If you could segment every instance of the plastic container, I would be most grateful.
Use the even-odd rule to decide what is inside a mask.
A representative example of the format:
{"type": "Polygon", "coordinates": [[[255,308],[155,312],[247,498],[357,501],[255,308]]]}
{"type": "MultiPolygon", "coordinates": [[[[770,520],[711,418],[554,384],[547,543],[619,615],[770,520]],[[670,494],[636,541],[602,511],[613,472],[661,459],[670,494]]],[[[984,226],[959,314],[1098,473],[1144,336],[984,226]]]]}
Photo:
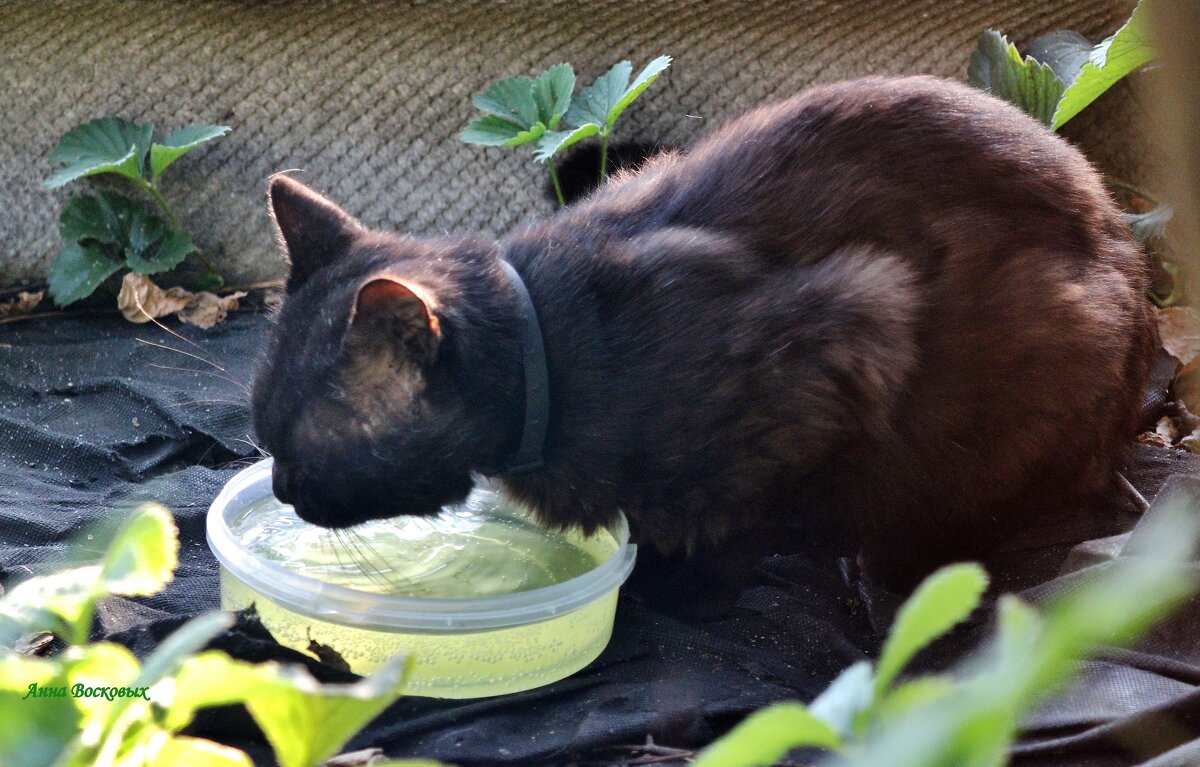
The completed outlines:
{"type": "MultiPolygon", "coordinates": [[[[414,656],[415,663],[406,694],[451,698],[472,698],[526,690],[557,681],[586,666],[599,655],[610,639],[618,591],[633,567],[637,547],[628,542],[628,530],[623,517],[614,530],[602,530],[588,538],[567,532],[568,543],[587,552],[596,565],[569,580],[511,593],[497,593],[495,578],[490,582],[488,595],[433,598],[332,584],[318,579],[319,569],[300,566],[284,550],[269,558],[243,542],[254,511],[272,499],[270,458],[240,472],[228,482],[211,506],[207,518],[207,540],[220,565],[222,608],[236,610],[254,604],[263,623],[280,643],[305,652],[313,641],[337,652],[356,673],[368,673],[399,653],[414,656]]],[[[489,488],[476,488],[469,507],[452,507],[433,520],[470,521],[471,514],[494,521],[523,513],[489,488]]],[[[472,572],[469,561],[454,563],[468,581],[472,572]]],[[[385,558],[405,556],[403,551],[377,552],[385,558]]],[[[291,514],[290,507],[278,505],[276,514],[291,514]]],[[[291,525],[317,530],[296,519],[291,525]]],[[[404,524],[404,517],[389,521],[404,524]]]]}

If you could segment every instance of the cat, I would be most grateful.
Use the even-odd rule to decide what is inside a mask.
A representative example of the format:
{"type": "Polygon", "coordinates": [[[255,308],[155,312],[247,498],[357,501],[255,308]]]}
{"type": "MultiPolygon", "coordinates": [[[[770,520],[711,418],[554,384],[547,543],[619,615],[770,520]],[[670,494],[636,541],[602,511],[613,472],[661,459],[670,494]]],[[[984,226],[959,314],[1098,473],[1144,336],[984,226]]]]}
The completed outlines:
{"type": "Polygon", "coordinates": [[[620,173],[585,199],[498,240],[474,234],[425,239],[368,230],[330,201],[286,175],[271,180],[268,201],[291,266],[276,330],[253,390],[253,417],[259,437],[275,458],[275,492],[306,520],[332,528],[400,514],[427,515],[466,496],[476,472],[495,477],[547,525],[596,528],[624,511],[644,556],[677,564],[660,583],[667,602],[728,603],[783,529],[841,530],[873,579],[905,585],[940,564],[988,550],[999,530],[1055,502],[1088,497],[1109,488],[1136,427],[1141,393],[1158,339],[1146,295],[1148,268],[1097,173],[1074,147],[1011,105],[962,84],[929,77],[871,78],[813,88],[730,121],[686,151],[656,154],[635,171],[620,173]],[[540,469],[505,473],[526,428],[528,364],[521,285],[532,297],[548,372],[548,423],[540,469]]]}

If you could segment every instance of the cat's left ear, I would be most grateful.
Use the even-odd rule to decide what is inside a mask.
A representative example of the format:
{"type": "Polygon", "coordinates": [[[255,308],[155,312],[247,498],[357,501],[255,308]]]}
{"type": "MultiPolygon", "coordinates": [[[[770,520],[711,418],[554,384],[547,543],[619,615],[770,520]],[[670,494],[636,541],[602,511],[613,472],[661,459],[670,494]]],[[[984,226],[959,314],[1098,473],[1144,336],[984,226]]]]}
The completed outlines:
{"type": "Polygon", "coordinates": [[[355,345],[384,346],[422,364],[431,360],[441,339],[441,327],[435,311],[437,303],[433,293],[419,283],[392,275],[382,274],[370,278],[359,288],[349,322],[348,341],[355,345]]]}
{"type": "Polygon", "coordinates": [[[348,249],[355,237],[366,231],[364,227],[330,200],[307,186],[286,176],[278,175],[271,178],[268,195],[271,214],[284,244],[291,266],[286,285],[287,292],[291,293],[298,289],[315,270],[335,259],[348,249]]]}

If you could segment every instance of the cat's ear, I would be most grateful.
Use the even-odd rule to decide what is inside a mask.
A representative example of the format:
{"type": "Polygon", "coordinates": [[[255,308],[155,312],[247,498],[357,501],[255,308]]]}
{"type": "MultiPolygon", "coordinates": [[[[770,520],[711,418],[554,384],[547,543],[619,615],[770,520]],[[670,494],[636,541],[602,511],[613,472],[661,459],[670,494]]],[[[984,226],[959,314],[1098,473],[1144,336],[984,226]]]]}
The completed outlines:
{"type": "Polygon", "coordinates": [[[441,339],[441,329],[436,312],[436,299],[429,290],[417,282],[386,274],[374,276],[363,284],[358,291],[348,330],[348,340],[355,346],[366,345],[378,351],[386,350],[403,355],[419,363],[431,360],[441,339]]]}
{"type": "Polygon", "coordinates": [[[355,237],[366,231],[360,224],[331,201],[305,185],[286,176],[276,175],[270,181],[268,198],[272,217],[275,222],[291,265],[286,287],[289,294],[298,289],[316,269],[336,258],[348,248],[355,237]]]}

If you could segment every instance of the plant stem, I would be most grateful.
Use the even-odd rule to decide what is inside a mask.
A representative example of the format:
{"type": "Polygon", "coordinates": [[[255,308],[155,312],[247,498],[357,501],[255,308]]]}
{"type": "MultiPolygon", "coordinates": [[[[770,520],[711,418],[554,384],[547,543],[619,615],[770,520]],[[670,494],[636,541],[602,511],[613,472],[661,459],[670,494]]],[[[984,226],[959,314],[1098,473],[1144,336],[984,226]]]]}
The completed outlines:
{"type": "Polygon", "coordinates": [[[179,219],[154,184],[148,182],[142,179],[137,180],[145,192],[153,198],[172,226],[177,229],[181,228],[181,224],[179,219]]]}
{"type": "Polygon", "coordinates": [[[561,207],[566,207],[566,203],[553,161],[552,160],[548,162],[550,174],[557,198],[561,207]]]}
{"type": "MultiPolygon", "coordinates": [[[[158,190],[156,184],[139,178],[138,181],[144,191],[153,198],[160,209],[167,218],[171,226],[176,229],[182,229],[181,221],[158,190]]],[[[219,277],[221,277],[220,272],[210,260],[199,251],[192,253],[202,264],[219,277]]]]}
{"type": "Polygon", "coordinates": [[[607,173],[607,152],[608,134],[604,133],[601,138],[600,170],[599,174],[600,184],[602,184],[606,181],[607,173]]]}

